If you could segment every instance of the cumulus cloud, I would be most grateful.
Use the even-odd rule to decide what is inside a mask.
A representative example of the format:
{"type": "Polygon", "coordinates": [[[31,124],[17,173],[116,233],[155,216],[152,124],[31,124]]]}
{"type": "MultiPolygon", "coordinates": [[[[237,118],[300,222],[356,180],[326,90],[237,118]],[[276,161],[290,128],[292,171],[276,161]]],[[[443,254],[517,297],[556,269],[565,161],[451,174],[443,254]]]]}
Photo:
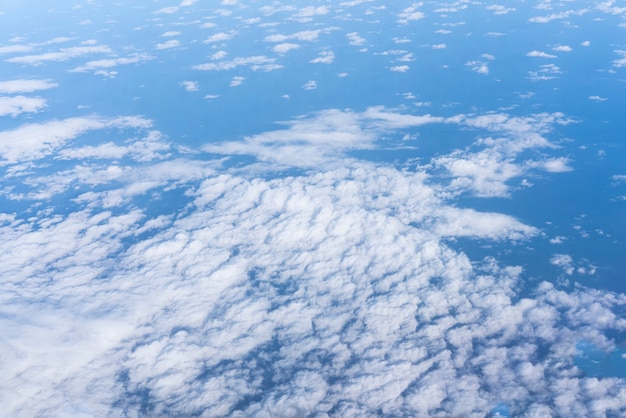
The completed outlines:
{"type": "Polygon", "coordinates": [[[158,43],[156,46],[157,49],[160,50],[166,49],[173,48],[180,46],[180,41],[176,40],[169,40],[163,43],[158,43]]]}
{"type": "Polygon", "coordinates": [[[116,67],[120,65],[124,65],[133,64],[153,59],[153,57],[149,55],[145,54],[135,54],[128,57],[124,57],[90,61],[80,66],[74,68],[69,71],[74,72],[83,72],[96,71],[116,67]]]}
{"type": "Polygon", "coordinates": [[[422,3],[413,3],[412,5],[406,8],[400,13],[398,15],[398,23],[402,24],[406,24],[410,22],[420,20],[424,18],[425,14],[418,10],[422,5],[422,3]]]}
{"type": "Polygon", "coordinates": [[[233,38],[236,34],[236,32],[220,32],[210,36],[202,42],[205,44],[213,43],[218,42],[229,40],[233,38]]]}
{"type": "Polygon", "coordinates": [[[17,80],[4,81],[0,82],[0,93],[8,94],[21,93],[28,93],[36,91],[45,90],[59,86],[58,84],[49,80],[29,79],[15,79],[17,80]]]}
{"type": "Polygon", "coordinates": [[[15,117],[23,113],[34,113],[39,111],[46,106],[46,100],[41,98],[35,98],[22,96],[5,97],[0,96],[0,116],[4,116],[8,115],[15,117]]]}
{"type": "MultiPolygon", "coordinates": [[[[501,265],[489,258],[475,262],[445,243],[455,239],[528,241],[540,231],[508,215],[456,207],[432,163],[409,170],[348,158],[347,150],[367,148],[394,131],[436,123],[493,132],[498,139],[480,139],[476,144],[505,155],[510,167],[521,150],[551,145],[543,136],[554,124],[567,122],[562,114],[542,114],[518,117],[501,114],[438,116],[405,114],[380,106],[360,111],[328,110],[284,123],[285,127],[234,142],[207,145],[203,151],[226,156],[245,153],[271,162],[307,164],[308,171],[292,176],[264,176],[256,164],[224,170],[221,158],[211,161],[178,154],[144,118],[132,117],[71,119],[26,126],[0,135],[29,139],[30,143],[0,140],[5,167],[38,158],[52,164],[60,158],[66,163],[51,171],[42,165],[16,177],[30,193],[2,192],[7,201],[45,201],[64,195],[73,207],[68,211],[0,215],[0,272],[6,279],[1,283],[3,375],[21,392],[2,401],[11,415],[63,414],[116,415],[220,415],[241,416],[299,414],[419,416],[446,415],[485,416],[504,401],[513,416],[533,411],[567,415],[582,411],[586,414],[626,409],[621,379],[605,379],[603,385],[579,372],[574,361],[581,339],[609,351],[614,347],[605,332],[626,329],[626,322],[616,313],[626,305],[624,296],[580,287],[571,292],[547,283],[525,286],[521,267],[501,265]],[[83,135],[95,130],[129,131],[140,140],[127,141],[128,135],[113,135],[98,145],[81,143],[83,135]],[[163,193],[179,192],[174,207],[154,205],[163,193]],[[604,406],[588,400],[613,399],[604,406]]],[[[586,268],[557,254],[551,260],[558,268],[586,268]]],[[[455,161],[474,161],[475,149],[451,153],[455,161]]]]}
{"type": "Polygon", "coordinates": [[[331,51],[323,51],[319,53],[319,56],[309,61],[311,63],[331,64],[333,62],[334,58],[335,57],[333,52],[331,51]]]}
{"type": "Polygon", "coordinates": [[[317,40],[319,36],[322,32],[321,30],[306,30],[287,35],[277,34],[270,35],[264,38],[264,41],[269,42],[284,42],[290,40],[309,41],[313,41],[317,40]]]}
{"type": "Polygon", "coordinates": [[[5,61],[13,63],[27,64],[36,66],[48,61],[66,61],[80,56],[93,54],[112,53],[111,49],[106,46],[103,45],[99,46],[84,46],[64,48],[56,52],[50,52],[41,54],[20,56],[10,58],[5,61]]]}
{"type": "Polygon", "coordinates": [[[317,81],[313,80],[309,80],[309,81],[305,83],[302,87],[305,90],[313,90],[317,88],[317,81]]]}
{"type": "Polygon", "coordinates": [[[199,90],[199,83],[196,81],[182,81],[181,84],[185,90],[190,92],[194,92],[199,90]]]}
{"type": "Polygon", "coordinates": [[[402,65],[398,66],[394,66],[390,68],[391,71],[396,72],[406,72],[411,68],[407,65],[402,65]]]}
{"type": "Polygon", "coordinates": [[[222,61],[203,64],[193,66],[193,69],[207,71],[227,71],[242,66],[250,67],[253,71],[271,71],[282,68],[282,65],[275,63],[276,59],[263,56],[249,56],[247,57],[238,57],[228,61],[222,61]]]}
{"type": "Polygon", "coordinates": [[[282,43],[274,46],[272,49],[275,52],[283,54],[291,50],[297,49],[300,48],[300,44],[290,43],[282,43]]]}
{"type": "Polygon", "coordinates": [[[125,117],[106,119],[91,117],[77,117],[40,124],[33,124],[23,125],[15,129],[0,132],[0,165],[35,160],[55,152],[68,141],[88,131],[106,128],[127,127],[144,128],[150,125],[151,121],[141,118],[133,117],[129,118],[125,117]]]}
{"type": "Polygon", "coordinates": [[[526,55],[530,57],[550,58],[556,58],[556,56],[551,54],[546,53],[541,51],[539,51],[533,50],[535,51],[528,52],[526,55]]]}

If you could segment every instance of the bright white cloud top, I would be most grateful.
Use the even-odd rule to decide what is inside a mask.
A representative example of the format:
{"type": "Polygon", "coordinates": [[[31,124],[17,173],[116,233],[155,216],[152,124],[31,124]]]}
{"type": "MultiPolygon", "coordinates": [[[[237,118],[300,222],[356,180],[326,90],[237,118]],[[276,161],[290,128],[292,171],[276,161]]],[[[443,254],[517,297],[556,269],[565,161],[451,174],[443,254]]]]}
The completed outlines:
{"type": "Polygon", "coordinates": [[[141,417],[145,416],[478,417],[608,417],[626,415],[626,302],[624,141],[624,45],[607,33],[623,33],[623,10],[616,3],[448,4],[362,0],[317,3],[257,2],[243,0],[110,3],[91,0],[41,9],[27,0],[0,12],[0,171],[0,330],[0,410],[9,416],[141,417]]]}

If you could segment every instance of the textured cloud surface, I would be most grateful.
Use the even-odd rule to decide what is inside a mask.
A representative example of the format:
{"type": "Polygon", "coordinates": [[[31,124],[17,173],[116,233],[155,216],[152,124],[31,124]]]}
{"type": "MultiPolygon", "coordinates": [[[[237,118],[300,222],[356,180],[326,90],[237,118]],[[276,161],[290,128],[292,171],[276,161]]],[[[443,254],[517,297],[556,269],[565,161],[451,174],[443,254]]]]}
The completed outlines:
{"type": "Polygon", "coordinates": [[[617,36],[605,42],[585,25],[621,28],[624,10],[610,1],[574,10],[570,2],[500,4],[362,0],[305,3],[185,0],[132,3],[79,1],[74,6],[1,11],[0,137],[0,415],[11,417],[549,417],[626,417],[626,369],[596,372],[624,353],[626,296],[597,279],[613,264],[578,251],[574,243],[601,235],[611,242],[596,252],[619,252],[623,247],[624,172],[620,121],[624,98],[620,97],[626,53],[617,36]],[[589,195],[600,202],[602,188],[610,189],[611,205],[583,214],[589,195]],[[605,183],[586,183],[590,172],[605,183]],[[606,215],[607,229],[593,228],[606,215]]]}
{"type": "MultiPolygon", "coordinates": [[[[82,194],[74,211],[66,215],[41,212],[27,219],[5,214],[1,234],[3,360],[4,386],[2,402],[12,415],[148,416],[379,416],[483,416],[501,402],[526,415],[601,416],[605,411],[626,409],[623,381],[585,377],[575,365],[576,346],[581,340],[610,351],[613,343],[604,334],[609,330],[624,330],[626,322],[615,313],[626,303],[622,296],[581,288],[568,293],[548,283],[524,286],[521,268],[502,266],[490,258],[475,264],[445,242],[450,239],[528,240],[539,231],[506,215],[457,208],[446,200],[448,187],[431,186],[427,170],[410,171],[343,158],[343,166],[269,180],[257,168],[217,171],[190,160],[152,161],[167,157],[172,148],[161,144],[151,159],[136,153],[138,145],[105,144],[89,148],[77,145],[58,152],[64,158],[95,156],[104,160],[133,154],[140,165],[125,167],[108,163],[54,175],[57,186],[63,177],[80,189],[97,178],[101,190],[82,194]],[[187,195],[174,212],[148,216],[149,203],[126,205],[127,199],[170,184],[187,195]]],[[[345,122],[375,126],[372,136],[401,127],[443,121],[372,108],[362,113],[323,112],[312,119],[291,122],[289,128],[252,137],[241,151],[254,152],[270,140],[278,156],[288,147],[309,149],[334,143],[336,160],[352,137],[341,128],[345,122]],[[314,126],[324,130],[308,139],[299,132],[315,132],[314,126]]],[[[139,118],[92,119],[43,125],[60,139],[48,152],[91,129],[149,129],[150,123],[139,118]]],[[[453,120],[501,131],[506,126],[543,128],[550,116],[516,121],[492,115],[485,117],[458,117],[453,120]]],[[[49,155],[44,151],[27,156],[18,150],[5,149],[5,164],[49,155]]],[[[513,137],[510,142],[497,142],[496,148],[510,151],[526,146],[513,137]]],[[[53,179],[23,174],[34,188],[53,179]]],[[[47,188],[53,194],[66,193],[66,187],[47,188]]],[[[161,143],[158,134],[150,142],[161,143]]]]}

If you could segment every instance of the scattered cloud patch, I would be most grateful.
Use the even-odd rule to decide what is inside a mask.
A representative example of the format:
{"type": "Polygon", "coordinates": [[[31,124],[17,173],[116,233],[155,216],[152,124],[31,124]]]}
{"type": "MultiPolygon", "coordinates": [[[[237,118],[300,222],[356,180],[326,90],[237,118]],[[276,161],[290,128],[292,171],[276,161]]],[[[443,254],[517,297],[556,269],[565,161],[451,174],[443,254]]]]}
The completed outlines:
{"type": "Polygon", "coordinates": [[[12,63],[26,64],[36,66],[40,65],[48,61],[65,61],[85,55],[96,54],[111,53],[112,51],[109,47],[101,45],[103,46],[85,46],[64,48],[56,52],[51,52],[33,55],[20,56],[7,59],[6,61],[12,63]]]}
{"type": "Polygon", "coordinates": [[[525,55],[529,57],[549,58],[556,58],[556,56],[551,54],[546,53],[541,51],[537,51],[536,50],[529,52],[525,55]]]}
{"type": "Polygon", "coordinates": [[[553,51],[562,52],[570,52],[573,50],[570,46],[566,45],[557,45],[552,48],[553,51]]]}
{"type": "Polygon", "coordinates": [[[503,15],[507,14],[516,10],[515,8],[511,7],[509,7],[497,4],[491,4],[486,7],[487,10],[492,11],[494,15],[503,15]]]}
{"type": "Polygon", "coordinates": [[[400,13],[398,14],[398,18],[397,22],[401,24],[407,24],[411,22],[423,19],[425,16],[425,14],[417,9],[422,6],[422,3],[413,3],[412,5],[406,8],[400,13]]]}
{"type": "Polygon", "coordinates": [[[1,81],[0,84],[0,94],[29,93],[37,91],[46,90],[57,87],[58,84],[49,80],[31,79],[15,79],[17,80],[1,81]]]}
{"type": "Polygon", "coordinates": [[[588,97],[589,99],[590,100],[598,102],[602,102],[608,100],[608,98],[603,97],[595,95],[594,96],[590,96],[588,97]]]}
{"type": "Polygon", "coordinates": [[[231,87],[235,87],[241,85],[242,83],[245,79],[245,77],[238,76],[234,76],[236,77],[233,77],[229,85],[231,87]]]}
{"type": "Polygon", "coordinates": [[[317,81],[313,80],[310,80],[301,87],[305,90],[313,90],[317,88],[317,81]]]}
{"type": "Polygon", "coordinates": [[[21,114],[26,113],[34,113],[39,111],[46,107],[46,100],[41,98],[35,98],[18,95],[19,96],[8,97],[0,96],[0,116],[9,116],[16,117],[21,114]]]}
{"type": "Polygon", "coordinates": [[[147,54],[134,54],[133,56],[98,60],[94,61],[90,61],[83,65],[74,68],[69,71],[72,72],[85,72],[94,71],[116,67],[120,65],[126,65],[133,64],[153,59],[153,57],[147,54]]]}
{"type": "Polygon", "coordinates": [[[180,83],[186,91],[190,92],[194,92],[199,90],[199,83],[196,81],[184,81],[180,83]]]}
{"type": "Polygon", "coordinates": [[[203,41],[204,45],[205,44],[220,42],[232,39],[236,34],[237,33],[233,31],[228,33],[224,32],[220,32],[212,35],[203,41]]]}
{"type": "Polygon", "coordinates": [[[402,65],[398,66],[394,66],[390,68],[391,71],[396,72],[402,72],[402,73],[406,72],[411,68],[407,65],[402,65]]]}
{"type": "Polygon", "coordinates": [[[301,47],[300,46],[299,44],[291,43],[283,43],[273,46],[272,50],[277,53],[284,54],[291,50],[297,49],[301,47]]]}
{"type": "Polygon", "coordinates": [[[331,64],[334,60],[334,53],[331,51],[324,51],[320,52],[318,57],[313,59],[309,61],[310,63],[331,64]]]}
{"type": "Polygon", "coordinates": [[[255,71],[270,71],[282,68],[282,65],[276,64],[275,59],[264,56],[251,56],[247,57],[239,57],[229,61],[223,61],[192,66],[193,69],[205,71],[227,71],[242,66],[248,67],[255,71]]]}
{"type": "Polygon", "coordinates": [[[155,47],[159,50],[174,48],[180,46],[180,41],[176,40],[169,40],[163,43],[158,43],[155,47]]]}
{"type": "Polygon", "coordinates": [[[357,46],[363,45],[366,41],[366,39],[362,37],[357,33],[359,32],[352,32],[345,35],[348,39],[350,45],[357,46]]]}

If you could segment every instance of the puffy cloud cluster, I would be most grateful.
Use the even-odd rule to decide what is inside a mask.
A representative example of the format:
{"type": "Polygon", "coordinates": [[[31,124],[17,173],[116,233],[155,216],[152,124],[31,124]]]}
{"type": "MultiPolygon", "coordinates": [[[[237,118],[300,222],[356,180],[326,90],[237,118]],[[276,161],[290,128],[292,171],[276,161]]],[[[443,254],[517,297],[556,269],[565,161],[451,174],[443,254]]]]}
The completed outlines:
{"type": "MultiPolygon", "coordinates": [[[[447,123],[474,129],[487,129],[500,137],[479,142],[494,152],[510,156],[527,148],[551,146],[545,136],[553,123],[567,123],[562,114],[544,114],[521,118],[501,114],[461,115],[451,118],[407,115],[377,106],[360,112],[331,110],[287,123],[287,128],[260,134],[240,143],[219,144],[209,150],[226,155],[240,152],[287,164],[282,155],[317,155],[317,165],[305,164],[306,171],[289,176],[271,176],[258,164],[227,170],[219,167],[220,161],[205,162],[177,153],[143,118],[93,118],[27,126],[19,129],[58,131],[56,144],[32,157],[16,151],[5,162],[7,170],[36,159],[40,162],[98,159],[101,163],[43,175],[37,170],[25,171],[13,180],[54,197],[80,194],[69,211],[42,209],[28,217],[7,213],[1,217],[0,246],[2,344],[5,411],[18,417],[44,413],[77,416],[301,416],[484,416],[503,403],[516,416],[599,416],[626,411],[626,388],[622,379],[586,377],[575,365],[578,344],[583,341],[610,353],[614,346],[606,332],[625,330],[626,322],[618,313],[626,303],[624,296],[585,288],[562,290],[549,283],[526,286],[522,269],[487,258],[477,264],[445,243],[449,239],[530,240],[539,231],[507,215],[459,208],[448,200],[454,186],[438,183],[432,168],[452,161],[441,159],[412,171],[346,158],[347,150],[372,146],[382,134],[432,123],[447,123]],[[146,131],[133,142],[85,144],[79,141],[90,130],[146,131]],[[179,189],[179,200],[174,208],[151,212],[159,194],[179,189]],[[155,153],[145,154],[149,143],[155,153]]],[[[484,151],[454,151],[448,159],[472,161],[484,151]]],[[[32,202],[37,193],[20,198],[32,202]]]]}

